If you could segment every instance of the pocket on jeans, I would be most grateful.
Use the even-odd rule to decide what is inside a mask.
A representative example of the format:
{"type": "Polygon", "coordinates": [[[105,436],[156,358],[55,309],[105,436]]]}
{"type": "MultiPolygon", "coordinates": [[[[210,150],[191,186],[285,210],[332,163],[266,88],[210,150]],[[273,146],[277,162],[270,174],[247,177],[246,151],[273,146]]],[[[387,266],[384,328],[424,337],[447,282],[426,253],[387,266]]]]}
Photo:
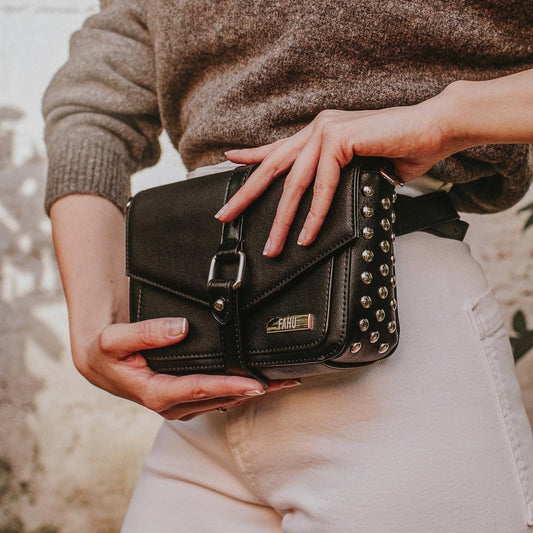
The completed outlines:
{"type": "Polygon", "coordinates": [[[521,488],[528,525],[533,525],[533,438],[529,421],[522,402],[520,390],[514,370],[514,361],[508,336],[500,309],[491,290],[475,301],[468,311],[471,323],[487,363],[498,402],[503,424],[506,430],[510,449],[512,453],[517,475],[521,488]]]}

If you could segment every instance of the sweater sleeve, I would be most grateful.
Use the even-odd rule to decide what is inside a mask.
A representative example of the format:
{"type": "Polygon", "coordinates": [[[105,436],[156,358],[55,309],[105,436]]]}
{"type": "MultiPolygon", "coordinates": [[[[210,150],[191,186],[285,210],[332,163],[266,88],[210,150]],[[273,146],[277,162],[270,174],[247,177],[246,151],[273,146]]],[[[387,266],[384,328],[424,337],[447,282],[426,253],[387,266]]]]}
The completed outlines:
{"type": "Polygon", "coordinates": [[[159,137],[161,125],[155,88],[155,72],[151,39],[147,28],[145,6],[143,0],[109,0],[102,3],[100,12],[86,20],[82,28],[71,36],[69,59],[53,78],[43,98],[43,113],[45,120],[45,139],[48,155],[48,171],[44,210],[48,213],[53,202],[63,196],[74,193],[94,194],[110,199],[120,210],[125,206],[130,190],[130,177],[133,172],[156,163],[160,155],[159,137]]]}

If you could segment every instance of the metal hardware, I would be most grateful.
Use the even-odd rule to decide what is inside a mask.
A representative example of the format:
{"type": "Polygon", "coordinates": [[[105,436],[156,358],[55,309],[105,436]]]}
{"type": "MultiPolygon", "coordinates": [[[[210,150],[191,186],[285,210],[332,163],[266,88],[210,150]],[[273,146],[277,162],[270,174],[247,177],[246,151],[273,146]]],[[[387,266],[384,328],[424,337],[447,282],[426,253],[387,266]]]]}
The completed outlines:
{"type": "Polygon", "coordinates": [[[369,326],[369,322],[368,319],[361,319],[359,322],[359,324],[360,330],[364,332],[364,331],[368,330],[369,326]]]}
{"type": "Polygon", "coordinates": [[[365,262],[370,262],[372,261],[374,257],[374,253],[370,250],[366,249],[362,252],[362,257],[365,262]]]}
{"type": "Polygon", "coordinates": [[[370,308],[372,304],[372,299],[368,296],[362,296],[360,300],[360,302],[363,308],[370,308]]]}
{"type": "Polygon", "coordinates": [[[379,295],[381,299],[383,299],[387,298],[388,294],[388,290],[387,287],[383,286],[378,288],[378,295],[379,295]]]}
{"type": "Polygon", "coordinates": [[[384,320],[385,316],[385,311],[382,309],[378,309],[375,314],[378,322],[382,322],[384,320]]]}
{"type": "Polygon", "coordinates": [[[269,320],[266,327],[267,334],[279,333],[296,331],[311,330],[313,329],[314,321],[314,314],[308,314],[294,315],[282,317],[276,317],[269,320]]]}
{"type": "Polygon", "coordinates": [[[362,231],[363,238],[367,239],[367,240],[372,238],[374,234],[373,230],[370,228],[365,226],[362,231]]]}
{"type": "Polygon", "coordinates": [[[384,276],[384,277],[388,275],[390,271],[389,266],[386,264],[382,264],[381,266],[380,264],[380,269],[379,269],[382,276],[384,276]]]}
{"type": "Polygon", "coordinates": [[[383,229],[386,231],[390,230],[391,225],[389,219],[387,218],[383,218],[380,223],[383,229]]]}
{"type": "Polygon", "coordinates": [[[374,190],[372,186],[368,185],[364,185],[362,190],[365,197],[370,197],[374,194],[374,190]]]}
{"type": "Polygon", "coordinates": [[[384,198],[382,198],[381,203],[383,208],[387,210],[390,209],[391,205],[391,201],[390,198],[386,197],[384,198]]]}
{"type": "Polygon", "coordinates": [[[378,341],[380,334],[379,336],[379,332],[375,331],[370,334],[370,343],[375,343],[378,341]]]}
{"type": "MultiPolygon", "coordinates": [[[[239,256],[239,261],[237,274],[237,278],[232,285],[233,291],[237,290],[241,286],[242,282],[245,265],[246,259],[244,252],[240,251],[234,252],[239,256]]],[[[208,283],[214,279],[216,262],[219,257],[216,253],[211,260],[208,278],[208,283]]]]}
{"type": "Polygon", "coordinates": [[[361,278],[362,282],[366,284],[370,284],[372,281],[373,275],[369,272],[366,271],[361,273],[361,278]]]}
{"type": "Polygon", "coordinates": [[[360,350],[362,346],[360,342],[356,342],[351,345],[351,353],[356,353],[360,350]]]}
{"type": "Polygon", "coordinates": [[[215,309],[215,310],[220,312],[221,311],[225,308],[225,301],[223,298],[219,298],[214,302],[213,306],[215,309]]]}
{"type": "Polygon", "coordinates": [[[373,216],[374,212],[373,208],[365,205],[362,209],[362,213],[364,217],[369,218],[373,216]]]}
{"type": "Polygon", "coordinates": [[[383,168],[380,168],[379,171],[383,178],[385,178],[388,182],[397,187],[401,187],[405,185],[404,184],[398,177],[394,176],[392,176],[386,172],[383,168]]]}
{"type": "Polygon", "coordinates": [[[388,323],[387,328],[389,332],[390,333],[394,333],[396,330],[396,322],[394,321],[392,321],[388,323]]]}
{"type": "Polygon", "coordinates": [[[385,353],[389,348],[389,344],[385,343],[381,343],[378,349],[378,352],[381,354],[385,353]]]}
{"type": "Polygon", "coordinates": [[[380,246],[381,250],[385,253],[388,253],[390,250],[390,243],[386,240],[384,240],[380,242],[380,246]]]}

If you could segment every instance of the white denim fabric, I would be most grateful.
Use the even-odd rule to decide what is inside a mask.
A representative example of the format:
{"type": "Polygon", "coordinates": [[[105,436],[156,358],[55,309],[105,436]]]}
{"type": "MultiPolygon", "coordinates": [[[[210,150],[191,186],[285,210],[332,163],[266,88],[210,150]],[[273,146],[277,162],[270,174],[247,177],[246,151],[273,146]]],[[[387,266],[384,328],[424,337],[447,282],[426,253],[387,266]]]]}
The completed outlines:
{"type": "Polygon", "coordinates": [[[142,471],[122,529],[123,533],[280,533],[520,533],[532,530],[533,520],[533,439],[514,372],[514,363],[499,307],[477,262],[472,259],[468,244],[419,232],[397,237],[395,252],[399,318],[401,326],[400,345],[391,357],[369,366],[334,374],[304,378],[300,386],[260,396],[223,414],[210,413],[186,422],[164,422],[142,471]]]}

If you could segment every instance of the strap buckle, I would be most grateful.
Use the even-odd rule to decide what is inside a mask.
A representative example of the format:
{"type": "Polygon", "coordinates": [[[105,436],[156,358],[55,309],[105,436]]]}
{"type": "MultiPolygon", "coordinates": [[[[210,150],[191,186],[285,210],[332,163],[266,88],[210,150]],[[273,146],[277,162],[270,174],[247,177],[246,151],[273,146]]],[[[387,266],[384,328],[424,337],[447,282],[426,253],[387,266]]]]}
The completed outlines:
{"type": "Polygon", "coordinates": [[[383,168],[379,168],[379,172],[383,178],[391,184],[396,187],[402,187],[405,185],[394,173],[385,171],[383,168]]]}
{"type": "MultiPolygon", "coordinates": [[[[242,283],[245,265],[246,259],[244,252],[240,251],[236,251],[235,254],[237,255],[239,260],[237,273],[237,277],[232,286],[234,291],[240,287],[242,283]]],[[[208,283],[214,279],[217,260],[221,258],[220,254],[215,254],[211,260],[208,278],[208,283]]],[[[225,253],[224,258],[227,257],[225,253]]]]}

